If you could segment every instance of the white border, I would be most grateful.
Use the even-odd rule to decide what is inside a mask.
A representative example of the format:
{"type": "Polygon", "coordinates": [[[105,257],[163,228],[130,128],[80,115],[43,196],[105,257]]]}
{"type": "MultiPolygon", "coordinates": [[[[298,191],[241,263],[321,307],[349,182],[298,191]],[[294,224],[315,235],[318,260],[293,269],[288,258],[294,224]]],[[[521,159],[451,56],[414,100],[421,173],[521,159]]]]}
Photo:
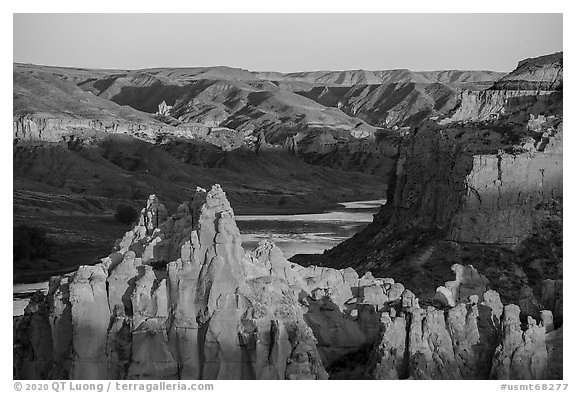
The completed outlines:
{"type": "MultiPolygon", "coordinates": [[[[8,137],[11,127],[12,111],[11,81],[10,76],[12,68],[12,12],[143,12],[159,13],[174,12],[299,12],[303,13],[416,12],[422,13],[455,12],[507,12],[564,13],[564,63],[567,70],[563,90],[569,93],[564,96],[565,115],[564,119],[566,152],[570,152],[576,148],[571,132],[574,123],[571,111],[573,107],[573,45],[569,37],[575,37],[574,27],[575,23],[573,9],[568,1],[514,1],[492,0],[477,1],[472,4],[462,1],[393,1],[327,0],[323,1],[293,0],[284,2],[219,0],[213,1],[134,1],[100,0],[96,2],[64,1],[21,0],[10,4],[3,4],[0,24],[3,56],[2,67],[3,84],[1,109],[3,122],[2,151],[1,155],[3,192],[1,201],[4,208],[4,223],[1,228],[2,249],[7,254],[4,262],[11,272],[6,272],[5,285],[0,286],[4,314],[2,326],[2,351],[4,358],[0,381],[6,391],[13,391],[10,338],[12,334],[11,288],[7,279],[12,276],[9,263],[12,240],[12,214],[8,219],[8,206],[12,206],[12,196],[8,185],[12,185],[12,161],[10,151],[13,142],[8,137]]],[[[409,390],[422,389],[433,391],[465,390],[470,392],[499,391],[500,381],[328,381],[320,385],[314,382],[292,381],[287,383],[264,381],[255,382],[217,381],[217,392],[250,390],[267,392],[272,388],[281,391],[331,389],[349,392],[361,389],[390,389],[409,390]]],[[[574,222],[575,202],[573,175],[576,169],[574,154],[567,154],[564,163],[566,178],[564,185],[566,203],[564,208],[565,222],[570,223],[565,226],[564,275],[567,284],[564,288],[565,310],[564,325],[568,327],[564,345],[565,365],[571,365],[569,355],[575,348],[571,329],[574,325],[574,317],[571,309],[574,292],[571,282],[574,278],[574,231],[571,227],[574,222]]],[[[565,381],[570,383],[569,391],[575,389],[573,373],[565,366],[565,381]]]]}

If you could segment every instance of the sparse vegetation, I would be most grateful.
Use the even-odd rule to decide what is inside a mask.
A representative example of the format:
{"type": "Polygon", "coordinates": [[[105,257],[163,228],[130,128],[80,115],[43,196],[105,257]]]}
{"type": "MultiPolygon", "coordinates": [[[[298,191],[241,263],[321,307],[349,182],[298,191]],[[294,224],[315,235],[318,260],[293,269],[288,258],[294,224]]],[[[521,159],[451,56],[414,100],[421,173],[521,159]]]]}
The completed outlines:
{"type": "Polygon", "coordinates": [[[44,229],[23,224],[13,228],[13,262],[27,261],[40,259],[48,257],[51,253],[53,248],[53,244],[49,238],[48,238],[44,229]]]}
{"type": "Polygon", "coordinates": [[[289,201],[289,197],[285,196],[282,196],[279,201],[278,204],[280,206],[285,206],[289,201]]]}
{"type": "Polygon", "coordinates": [[[131,224],[137,219],[138,215],[137,210],[133,207],[129,205],[118,205],[116,209],[115,217],[116,221],[117,221],[123,224],[131,224]]]}

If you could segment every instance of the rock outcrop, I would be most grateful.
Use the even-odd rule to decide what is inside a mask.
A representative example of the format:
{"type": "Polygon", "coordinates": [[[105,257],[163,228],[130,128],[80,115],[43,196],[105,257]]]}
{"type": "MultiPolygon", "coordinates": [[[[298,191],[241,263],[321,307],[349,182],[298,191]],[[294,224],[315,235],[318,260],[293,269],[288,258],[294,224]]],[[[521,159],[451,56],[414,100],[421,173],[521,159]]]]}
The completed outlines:
{"type": "Polygon", "coordinates": [[[451,268],[454,272],[456,276],[455,280],[446,282],[444,286],[438,287],[435,299],[443,305],[443,306],[454,307],[459,303],[465,303],[470,296],[473,295],[477,296],[481,295],[486,291],[489,281],[485,276],[481,275],[471,266],[464,266],[455,264],[451,268]]]}
{"type": "Polygon", "coordinates": [[[437,291],[443,299],[448,288],[461,295],[460,299],[442,310],[432,307],[421,308],[417,305],[403,305],[381,314],[381,336],[371,355],[367,376],[382,379],[533,379],[557,378],[559,374],[558,360],[560,348],[554,348],[561,342],[562,329],[547,331],[546,325],[550,318],[544,318],[538,323],[529,316],[527,328],[521,327],[519,306],[512,304],[503,306],[498,293],[492,290],[485,290],[486,280],[471,266],[454,266],[457,280],[448,282],[437,291]],[[470,282],[478,283],[471,289],[470,282]],[[468,293],[467,300],[462,296],[468,293]],[[462,278],[465,271],[467,279],[462,278]]]}
{"type": "Polygon", "coordinates": [[[543,379],[546,377],[547,367],[546,328],[542,325],[537,325],[534,319],[528,316],[528,327],[524,332],[521,328],[520,319],[520,310],[518,306],[514,305],[507,305],[504,309],[502,324],[502,343],[496,348],[491,375],[497,379],[543,379]]]}
{"type": "Polygon", "coordinates": [[[37,347],[23,344],[25,353],[18,377],[52,378],[57,375],[74,379],[137,378],[171,379],[175,378],[210,379],[317,379],[326,378],[312,331],[306,324],[297,297],[286,281],[268,274],[247,276],[244,269],[262,270],[263,266],[243,252],[233,212],[222,190],[217,185],[209,192],[199,189],[191,203],[182,205],[176,215],[166,219],[164,208],[155,197],[151,197],[137,224],[118,244],[115,252],[95,266],[82,266],[77,272],[52,280],[47,298],[29,306],[22,321],[42,321],[46,329],[32,331],[46,339],[35,341],[47,351],[39,360],[37,347]],[[56,339],[60,345],[52,345],[56,339]]]}
{"type": "Polygon", "coordinates": [[[455,122],[486,121],[493,121],[518,108],[530,107],[540,105],[544,106],[552,100],[553,93],[549,91],[493,90],[485,90],[479,91],[469,90],[465,90],[459,93],[458,104],[452,111],[439,121],[440,124],[447,124],[455,122]]]}
{"type": "Polygon", "coordinates": [[[130,135],[146,141],[153,141],[159,136],[168,132],[175,137],[191,139],[206,139],[211,128],[201,125],[184,125],[177,127],[172,127],[159,122],[149,122],[148,124],[112,119],[101,120],[97,119],[79,118],[64,116],[56,116],[49,114],[37,113],[20,116],[13,119],[13,139],[18,141],[35,142],[60,142],[70,136],[76,136],[101,134],[121,134],[130,135]]]}
{"type": "Polygon", "coordinates": [[[542,110],[555,104],[557,92],[562,90],[563,82],[563,53],[558,53],[520,61],[516,69],[499,80],[488,90],[478,91],[464,90],[460,95],[459,104],[450,115],[440,121],[441,125],[452,122],[487,121],[494,120],[511,113],[524,109],[535,111],[542,110]]]}
{"type": "Polygon", "coordinates": [[[158,110],[156,113],[157,115],[164,116],[170,116],[170,111],[172,108],[173,107],[169,105],[165,102],[167,101],[162,101],[158,106],[158,110]]]}
{"type": "MultiPolygon", "coordinates": [[[[427,310],[430,304],[440,307],[448,321],[448,310],[457,310],[464,303],[466,311],[487,300],[485,294],[490,293],[489,299],[494,302],[496,290],[502,305],[517,304],[519,316],[511,309],[506,314],[507,322],[494,324],[497,334],[486,336],[502,345],[496,362],[503,375],[473,366],[477,378],[542,378],[544,368],[531,356],[549,343],[558,341],[558,329],[562,324],[562,274],[563,126],[562,93],[560,86],[553,91],[543,87],[538,91],[503,90],[465,91],[461,103],[444,118],[426,121],[403,134],[394,169],[389,178],[386,203],[367,228],[350,239],[318,256],[296,256],[290,260],[336,268],[353,267],[360,274],[370,271],[377,276],[394,277],[420,298],[422,309],[415,312],[396,310],[395,315],[381,319],[390,330],[406,328],[408,338],[413,318],[433,324],[437,310],[427,310]],[[473,264],[481,274],[458,270],[456,280],[444,284],[451,267],[473,264]],[[520,335],[515,324],[523,327],[520,335]],[[470,293],[478,298],[468,300],[470,293]]],[[[429,375],[444,378],[466,377],[466,366],[439,368],[427,360],[440,358],[446,364],[454,362],[449,356],[435,352],[440,345],[449,354],[459,350],[428,341],[417,361],[411,359],[409,344],[384,331],[380,342],[386,343],[376,358],[374,375],[420,378],[429,375]],[[417,376],[419,367],[426,371],[417,376]]],[[[453,339],[459,328],[448,325],[449,337],[453,339]]],[[[499,315],[504,312],[501,305],[496,307],[499,315]]],[[[550,360],[556,365],[549,368],[557,370],[557,360],[550,360]]],[[[443,330],[434,340],[444,337],[443,330]]]]}
{"type": "MultiPolygon", "coordinates": [[[[526,241],[535,236],[548,236],[546,242],[557,243],[558,236],[550,240],[547,227],[557,227],[561,219],[562,191],[563,122],[561,89],[529,91],[495,89],[484,91],[463,91],[460,104],[450,114],[436,121],[429,120],[404,133],[395,164],[388,183],[387,203],[366,230],[310,262],[332,267],[352,266],[362,273],[368,270],[400,279],[409,284],[399,273],[410,275],[410,269],[401,268],[400,263],[418,268],[427,264],[444,265],[444,271],[459,259],[438,263],[432,259],[446,259],[439,249],[452,249],[451,255],[463,252],[464,244],[491,245],[515,250],[520,246],[530,249],[526,241]]],[[[555,270],[540,278],[557,279],[559,269],[555,270]]],[[[534,67],[548,67],[546,62],[533,62],[534,67]]],[[[555,257],[552,265],[558,266],[559,258],[555,257]]]]}
{"type": "Polygon", "coordinates": [[[17,378],[122,379],[126,378],[259,379],[322,379],[327,377],[323,365],[376,339],[379,329],[374,310],[390,298],[397,300],[404,289],[390,280],[385,281],[366,276],[361,278],[351,269],[341,271],[325,268],[305,268],[288,262],[272,243],[264,242],[250,254],[243,251],[233,212],[220,186],[215,186],[208,192],[199,188],[192,201],[181,206],[173,217],[167,217],[165,208],[154,195],[150,197],[136,225],[117,244],[113,253],[96,266],[83,266],[74,273],[52,279],[47,297],[33,299],[25,315],[14,324],[20,333],[16,338],[17,378]]]}
{"type": "Polygon", "coordinates": [[[558,52],[553,54],[532,58],[525,59],[519,62],[517,68],[512,72],[506,75],[496,82],[492,88],[496,90],[561,90],[563,83],[563,52],[558,52]]]}
{"type": "MultiPolygon", "coordinates": [[[[35,294],[22,317],[16,317],[14,323],[14,378],[112,379],[326,379],[331,365],[362,349],[375,347],[372,356],[374,364],[369,377],[451,379],[501,377],[505,374],[490,374],[492,355],[497,352],[496,361],[510,366],[509,377],[545,378],[548,366],[557,374],[557,366],[549,365],[547,356],[558,359],[556,330],[545,312],[540,325],[530,324],[529,336],[519,342],[516,336],[521,332],[517,314],[504,311],[505,321],[500,323],[503,308],[497,293],[487,289],[488,281],[471,266],[454,265],[456,279],[438,290],[446,299],[439,308],[428,306],[421,308],[418,298],[401,284],[389,278],[374,278],[370,272],[361,277],[351,268],[340,270],[314,266],[304,267],[287,261],[272,242],[264,241],[250,253],[244,251],[232,209],[222,189],[217,185],[209,191],[199,188],[191,201],[181,205],[173,216],[168,217],[165,208],[155,195],[150,197],[136,224],[115,246],[113,253],[94,266],[83,266],[73,273],[52,278],[48,295],[35,294]],[[530,371],[520,369],[525,359],[531,359],[530,371]]],[[[544,297],[551,299],[551,290],[547,284],[544,297]]]]}
{"type": "Polygon", "coordinates": [[[532,233],[534,227],[546,213],[534,207],[539,203],[545,203],[550,200],[560,200],[563,194],[562,145],[563,133],[561,123],[557,128],[538,135],[539,141],[530,140],[524,143],[526,151],[521,153],[507,153],[501,150],[496,154],[480,154],[473,157],[472,169],[465,179],[467,190],[462,200],[459,210],[453,219],[448,237],[453,240],[464,242],[493,243],[514,245],[520,243],[532,233]]]}

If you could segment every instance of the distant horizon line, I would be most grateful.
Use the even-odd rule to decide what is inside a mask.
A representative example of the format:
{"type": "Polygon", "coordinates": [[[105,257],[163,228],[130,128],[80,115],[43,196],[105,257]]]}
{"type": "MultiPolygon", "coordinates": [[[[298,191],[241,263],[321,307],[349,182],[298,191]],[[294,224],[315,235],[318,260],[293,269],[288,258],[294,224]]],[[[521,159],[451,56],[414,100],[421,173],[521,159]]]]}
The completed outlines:
{"type": "MultiPolygon", "coordinates": [[[[419,73],[455,71],[464,72],[469,72],[474,71],[478,72],[509,73],[514,69],[504,71],[485,69],[455,69],[451,68],[426,70],[415,70],[407,68],[384,68],[375,70],[371,70],[359,68],[339,69],[304,70],[296,71],[277,71],[265,70],[263,71],[251,70],[247,68],[225,65],[199,66],[159,66],[139,68],[108,68],[104,67],[98,68],[75,66],[68,66],[48,64],[44,64],[13,61],[13,65],[22,65],[71,69],[79,70],[106,71],[140,71],[166,69],[205,69],[226,68],[245,71],[252,73],[274,73],[286,75],[290,74],[307,73],[359,71],[370,72],[395,71],[407,71],[419,73]]],[[[529,58],[517,61],[520,62],[529,58]]],[[[562,51],[553,53],[561,53],[562,51]]]]}

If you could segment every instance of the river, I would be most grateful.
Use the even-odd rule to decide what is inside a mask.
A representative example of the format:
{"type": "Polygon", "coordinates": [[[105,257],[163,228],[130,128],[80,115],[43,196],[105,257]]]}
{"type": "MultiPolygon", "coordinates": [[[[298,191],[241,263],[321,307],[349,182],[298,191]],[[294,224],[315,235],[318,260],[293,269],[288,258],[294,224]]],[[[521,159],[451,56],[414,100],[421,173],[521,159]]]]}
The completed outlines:
{"type": "MultiPolygon", "coordinates": [[[[340,203],[338,208],[324,213],[292,215],[240,215],[235,217],[238,226],[242,234],[243,249],[250,250],[254,249],[261,240],[268,239],[273,240],[282,251],[285,257],[289,258],[297,253],[309,254],[322,252],[353,236],[371,222],[374,215],[386,200],[372,200],[340,203]]],[[[24,309],[33,293],[39,290],[46,293],[48,289],[48,282],[20,284],[13,284],[13,315],[22,315],[24,309]]]]}

